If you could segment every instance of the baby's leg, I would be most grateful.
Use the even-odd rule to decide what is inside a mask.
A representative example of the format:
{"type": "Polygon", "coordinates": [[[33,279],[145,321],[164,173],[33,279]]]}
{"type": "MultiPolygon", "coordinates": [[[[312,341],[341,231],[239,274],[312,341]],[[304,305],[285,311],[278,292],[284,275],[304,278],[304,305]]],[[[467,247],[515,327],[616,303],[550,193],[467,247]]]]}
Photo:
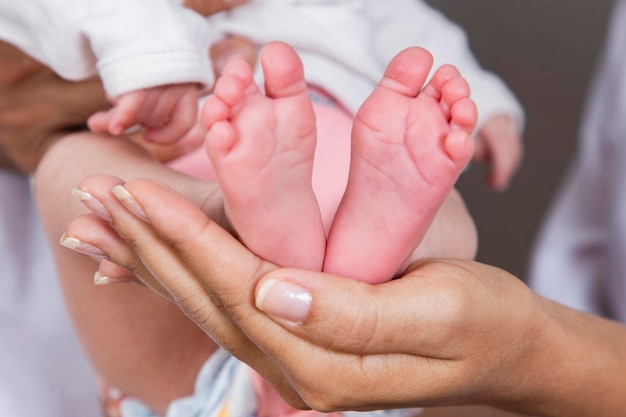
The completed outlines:
{"type": "Polygon", "coordinates": [[[319,208],[312,187],[312,171],[316,140],[315,117],[303,76],[303,67],[295,52],[285,44],[276,42],[265,46],[261,52],[261,63],[265,76],[265,94],[261,93],[254,82],[250,67],[244,61],[236,61],[227,66],[217,83],[212,97],[205,102],[201,118],[210,130],[207,136],[207,151],[216,171],[225,200],[224,204],[227,218],[245,244],[253,251],[262,257],[283,266],[293,266],[321,270],[325,246],[325,236],[319,208]]]}
{"type": "MultiPolygon", "coordinates": [[[[127,140],[84,133],[80,133],[62,139],[51,147],[38,168],[35,179],[37,203],[56,263],[67,305],[82,344],[96,371],[107,383],[140,400],[162,415],[171,400],[193,394],[196,374],[204,362],[216,348],[215,344],[172,303],[155,294],[149,289],[133,285],[95,286],[92,279],[99,266],[93,259],[59,246],[58,241],[70,221],[88,211],[70,192],[85,176],[96,173],[107,173],[127,179],[142,177],[157,179],[172,186],[200,205],[216,190],[216,186],[180,174],[151,159],[144,151],[127,140]]],[[[54,279],[54,271],[50,271],[43,279],[54,279]]]]}
{"type": "Polygon", "coordinates": [[[473,148],[469,135],[475,126],[477,117],[475,106],[469,98],[469,86],[453,66],[443,66],[436,71],[431,81],[422,89],[432,65],[432,56],[422,48],[409,48],[396,56],[389,65],[382,80],[358,112],[352,132],[352,152],[350,172],[347,189],[331,228],[328,241],[324,270],[376,283],[392,278],[422,240],[439,208],[448,195],[459,175],[472,156],[473,148]]]}

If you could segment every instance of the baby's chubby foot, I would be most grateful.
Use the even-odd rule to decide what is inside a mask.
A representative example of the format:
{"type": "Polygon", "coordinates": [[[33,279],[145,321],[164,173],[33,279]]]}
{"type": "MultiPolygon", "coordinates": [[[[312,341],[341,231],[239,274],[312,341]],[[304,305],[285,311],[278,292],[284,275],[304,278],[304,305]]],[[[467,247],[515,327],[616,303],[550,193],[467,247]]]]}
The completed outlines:
{"type": "Polygon", "coordinates": [[[359,110],[352,131],[352,156],[348,186],[330,230],[324,267],[325,271],[376,283],[391,279],[421,241],[439,208],[473,154],[473,145],[469,135],[476,125],[477,115],[475,105],[469,98],[469,86],[454,67],[445,64],[435,72],[428,84],[424,86],[433,62],[431,55],[423,49],[415,47],[402,51],[390,62],[381,81],[359,110]]]}
{"type": "Polygon", "coordinates": [[[227,65],[216,84],[213,95],[205,103],[201,117],[208,130],[206,148],[214,167],[223,192],[226,215],[243,242],[258,255],[282,266],[289,266],[320,270],[322,265],[325,247],[325,235],[317,201],[313,193],[311,181],[316,138],[315,117],[308,93],[301,62],[293,49],[283,43],[273,41],[261,50],[260,58],[265,77],[265,95],[255,84],[250,66],[243,61],[234,61],[227,65]]]}

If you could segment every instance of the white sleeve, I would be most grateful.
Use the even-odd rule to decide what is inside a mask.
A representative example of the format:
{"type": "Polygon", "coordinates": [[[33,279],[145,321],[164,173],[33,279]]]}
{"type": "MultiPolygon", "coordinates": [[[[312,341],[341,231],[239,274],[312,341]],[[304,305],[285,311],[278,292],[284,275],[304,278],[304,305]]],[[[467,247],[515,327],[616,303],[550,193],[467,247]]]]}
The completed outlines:
{"type": "Polygon", "coordinates": [[[208,55],[211,35],[207,20],[195,12],[183,8],[179,0],[34,0],[22,1],[0,0],[0,38],[15,45],[48,66],[62,77],[71,80],[80,80],[99,73],[108,94],[114,96],[137,89],[172,83],[197,82],[206,86],[212,84],[213,76],[208,55]]]}
{"type": "Polygon", "coordinates": [[[374,50],[380,60],[385,64],[402,49],[411,46],[420,46],[426,49],[434,56],[435,68],[448,62],[458,68],[470,85],[473,99],[477,105],[479,114],[478,129],[492,116],[503,114],[511,116],[521,132],[525,121],[524,111],[516,97],[499,77],[481,67],[471,52],[465,31],[459,26],[448,19],[441,13],[420,0],[403,0],[385,1],[369,0],[367,8],[368,17],[373,21],[374,50]]]}

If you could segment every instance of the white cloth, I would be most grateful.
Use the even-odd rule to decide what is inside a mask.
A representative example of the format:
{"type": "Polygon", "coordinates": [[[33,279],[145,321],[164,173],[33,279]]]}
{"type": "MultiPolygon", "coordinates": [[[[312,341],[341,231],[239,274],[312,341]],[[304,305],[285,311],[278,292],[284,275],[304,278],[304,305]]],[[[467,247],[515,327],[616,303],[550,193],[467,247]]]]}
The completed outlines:
{"type": "MultiPolygon", "coordinates": [[[[354,114],[382,76],[387,64],[398,52],[410,46],[422,46],[431,52],[435,60],[434,69],[445,63],[456,65],[472,87],[472,96],[479,110],[478,130],[492,116],[502,114],[511,116],[521,131],[524,123],[523,109],[516,98],[499,77],[481,67],[471,53],[465,31],[423,1],[409,0],[380,1],[376,0],[252,0],[248,5],[208,18],[218,37],[230,34],[243,35],[260,44],[275,40],[285,41],[297,50],[304,64],[307,82],[320,86],[337,98],[344,106],[354,114]]],[[[260,81],[261,73],[257,65],[257,80],[260,81]]]]}
{"type": "Polygon", "coordinates": [[[19,47],[33,57],[44,63],[62,77],[71,80],[80,80],[96,74],[96,66],[108,94],[112,97],[137,89],[178,82],[196,82],[209,86],[214,80],[207,52],[210,41],[210,32],[203,17],[192,11],[182,7],[181,0],[32,0],[25,1],[0,0],[0,38],[19,47]]]}
{"type": "Polygon", "coordinates": [[[581,127],[577,154],[571,165],[568,175],[544,224],[536,243],[530,267],[529,284],[541,294],[574,308],[608,316],[626,323],[626,95],[626,1],[619,0],[614,6],[604,52],[596,72],[581,127]]]}
{"type": "Polygon", "coordinates": [[[208,43],[229,34],[243,35],[260,44],[280,39],[293,46],[302,57],[308,82],[323,87],[354,113],[381,77],[388,62],[400,50],[413,45],[423,46],[433,54],[436,66],[449,62],[459,68],[472,87],[472,96],[479,109],[479,127],[494,114],[511,115],[521,130],[524,122],[523,110],[515,97],[498,77],[480,67],[470,51],[465,32],[423,1],[411,0],[251,0],[247,5],[203,19],[198,15],[182,8],[179,0],[31,0],[27,2],[0,0],[0,38],[15,44],[48,65],[65,78],[79,79],[94,73],[96,60],[107,93],[112,97],[136,89],[176,82],[195,81],[211,85],[212,70],[206,60],[208,43]]]}
{"type": "Polygon", "coordinates": [[[3,196],[0,200],[0,416],[21,417],[45,416],[50,417],[79,417],[100,415],[98,396],[92,371],[81,351],[69,321],[59,289],[52,258],[32,200],[28,178],[0,170],[0,188],[3,196]]]}

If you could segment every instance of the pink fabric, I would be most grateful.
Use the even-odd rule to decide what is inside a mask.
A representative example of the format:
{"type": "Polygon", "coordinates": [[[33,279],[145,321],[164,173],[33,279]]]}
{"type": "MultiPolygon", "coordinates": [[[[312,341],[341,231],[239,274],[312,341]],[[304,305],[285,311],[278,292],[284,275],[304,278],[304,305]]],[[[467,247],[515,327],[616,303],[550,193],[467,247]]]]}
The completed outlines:
{"type": "Polygon", "coordinates": [[[318,134],[313,173],[313,188],[316,195],[324,223],[327,232],[346,188],[349,170],[351,146],[351,132],[353,121],[353,116],[330,97],[319,91],[312,88],[311,95],[316,116],[317,130],[318,134]]]}

